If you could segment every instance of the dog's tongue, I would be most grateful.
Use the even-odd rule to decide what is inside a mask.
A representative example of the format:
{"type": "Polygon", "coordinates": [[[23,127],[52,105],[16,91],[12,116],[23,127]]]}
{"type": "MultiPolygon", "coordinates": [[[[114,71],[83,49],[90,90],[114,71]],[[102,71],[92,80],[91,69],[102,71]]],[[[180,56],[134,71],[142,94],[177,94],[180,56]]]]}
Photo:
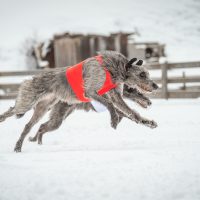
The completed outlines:
{"type": "Polygon", "coordinates": [[[96,101],[91,101],[91,103],[94,108],[97,112],[103,112],[107,110],[105,106],[100,103],[96,101]]]}

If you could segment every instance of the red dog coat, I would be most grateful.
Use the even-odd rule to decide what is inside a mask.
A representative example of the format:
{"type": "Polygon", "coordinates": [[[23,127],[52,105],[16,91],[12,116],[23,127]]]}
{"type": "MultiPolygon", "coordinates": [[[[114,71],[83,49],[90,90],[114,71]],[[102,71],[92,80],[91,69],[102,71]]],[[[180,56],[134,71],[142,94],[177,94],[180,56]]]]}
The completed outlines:
{"type": "MultiPolygon", "coordinates": [[[[73,66],[66,69],[66,78],[68,81],[71,87],[77,98],[78,99],[83,102],[89,102],[92,100],[86,97],[85,96],[84,85],[84,81],[82,75],[82,69],[84,62],[84,61],[82,62],[77,64],[73,66]]],[[[102,95],[114,88],[116,88],[117,85],[116,84],[112,82],[111,76],[109,72],[105,67],[104,69],[106,73],[106,78],[104,84],[100,90],[98,92],[99,95],[102,95]]],[[[103,62],[102,56],[100,54],[99,56],[95,56],[96,60],[98,61],[101,66],[103,62]]]]}

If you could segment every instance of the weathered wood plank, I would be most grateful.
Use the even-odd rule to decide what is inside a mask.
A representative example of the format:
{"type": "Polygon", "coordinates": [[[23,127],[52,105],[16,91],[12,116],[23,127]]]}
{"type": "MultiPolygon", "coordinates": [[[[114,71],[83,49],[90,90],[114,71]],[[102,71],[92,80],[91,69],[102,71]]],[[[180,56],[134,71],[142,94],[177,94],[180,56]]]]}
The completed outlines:
{"type": "Polygon", "coordinates": [[[18,89],[20,85],[21,84],[0,84],[0,89],[7,90],[7,89],[14,90],[18,90],[18,89]]]}
{"type": "Polygon", "coordinates": [[[165,65],[162,65],[162,82],[161,80],[162,84],[162,90],[163,98],[167,99],[168,97],[168,88],[167,83],[168,85],[168,80],[166,79],[168,79],[167,75],[168,65],[166,62],[165,65]]]}
{"type": "Polygon", "coordinates": [[[200,91],[194,91],[176,90],[177,91],[172,91],[168,92],[168,97],[171,98],[196,98],[200,97],[200,91]]]}
{"type": "Polygon", "coordinates": [[[187,77],[176,77],[170,78],[168,79],[168,83],[189,83],[200,82],[200,76],[187,76],[189,77],[185,76],[187,77]]]}
{"type": "MultiPolygon", "coordinates": [[[[191,86],[186,86],[185,90],[194,91],[200,91],[200,85],[198,86],[199,85],[195,85],[191,86]]],[[[178,89],[183,90],[182,86],[181,88],[178,89]]]]}
{"type": "Polygon", "coordinates": [[[189,62],[175,63],[169,63],[168,66],[169,69],[172,69],[177,68],[175,69],[182,68],[200,68],[200,62],[199,61],[197,62],[189,62]]]}
{"type": "MultiPolygon", "coordinates": [[[[168,91],[168,98],[196,98],[200,97],[200,91],[196,90],[197,91],[193,90],[195,91],[190,90],[192,91],[184,90],[174,90],[172,91],[168,91]]],[[[148,96],[151,98],[163,98],[162,92],[158,92],[154,94],[149,94],[148,96]]]]}
{"type": "Polygon", "coordinates": [[[147,69],[152,70],[161,70],[163,64],[155,63],[153,64],[146,64],[144,65],[147,69]]]}
{"type": "MultiPolygon", "coordinates": [[[[198,62],[189,62],[173,63],[168,63],[168,69],[173,69],[188,68],[200,68],[200,61],[196,61],[198,62]]],[[[147,64],[144,66],[148,68],[147,69],[157,70],[162,68],[163,64],[164,66],[165,64],[154,63],[156,64],[147,64]]]]}
{"type": "Polygon", "coordinates": [[[3,76],[28,76],[35,75],[39,73],[45,71],[43,70],[31,70],[27,71],[10,71],[0,72],[0,77],[3,76]]]}
{"type": "MultiPolygon", "coordinates": [[[[168,76],[167,82],[170,83],[197,83],[199,82],[200,84],[200,76],[187,76],[183,77],[173,77],[169,78],[168,76]]],[[[160,78],[152,78],[155,82],[159,84],[162,83],[162,79],[160,78]]]]}
{"type": "Polygon", "coordinates": [[[17,93],[8,93],[10,94],[0,95],[0,100],[16,99],[15,98],[17,97],[17,93]]]}

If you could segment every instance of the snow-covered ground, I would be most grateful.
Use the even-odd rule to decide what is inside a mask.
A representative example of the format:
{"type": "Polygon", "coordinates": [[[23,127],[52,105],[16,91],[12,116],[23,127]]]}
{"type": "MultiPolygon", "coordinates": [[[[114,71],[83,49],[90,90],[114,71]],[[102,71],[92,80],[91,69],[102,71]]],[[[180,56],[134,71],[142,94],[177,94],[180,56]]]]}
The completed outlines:
{"type": "MultiPolygon", "coordinates": [[[[10,118],[5,122],[0,124],[0,200],[110,200],[200,200],[200,116],[200,99],[195,100],[154,100],[151,108],[146,111],[129,102],[127,102],[145,116],[155,119],[159,124],[158,128],[152,130],[125,119],[120,124],[116,131],[111,129],[109,122],[109,116],[108,112],[96,113],[86,113],[79,111],[72,114],[63,124],[60,129],[44,136],[44,144],[40,146],[25,140],[22,153],[17,154],[13,152],[14,146],[25,124],[31,118],[32,110],[21,119],[10,118]]],[[[25,39],[31,37],[41,40],[51,38],[53,34],[68,31],[75,33],[94,33],[107,34],[118,31],[133,31],[137,29],[141,35],[136,41],[156,41],[167,44],[167,54],[169,61],[189,61],[200,60],[200,0],[194,0],[103,0],[99,1],[93,0],[36,0],[32,1],[22,0],[15,1],[11,0],[0,0],[0,70],[22,70],[26,68],[22,52],[25,39]]],[[[12,101],[0,101],[0,114],[15,102],[12,101]]],[[[21,77],[16,79],[4,77],[0,79],[1,83],[21,82],[21,77]]],[[[199,74],[199,69],[189,70],[186,75],[199,74]]],[[[181,70],[171,71],[169,75],[183,74],[181,70]]],[[[39,124],[32,129],[30,136],[38,130],[39,124]]],[[[46,121],[48,116],[41,121],[46,121]]],[[[158,75],[156,71],[153,76],[158,75]]]]}
{"type": "MultiPolygon", "coordinates": [[[[32,112],[27,113],[24,118],[20,119],[11,118],[0,125],[0,200],[86,200],[104,200],[124,200],[200,200],[200,119],[199,115],[200,111],[200,102],[198,98],[197,100],[153,100],[153,104],[151,108],[147,110],[140,109],[134,104],[127,102],[145,116],[155,119],[159,124],[158,128],[153,130],[136,124],[124,118],[116,131],[112,130],[109,124],[109,116],[107,112],[98,113],[77,111],[70,116],[63,124],[59,130],[50,133],[44,136],[44,144],[40,146],[32,143],[26,140],[24,144],[23,152],[17,154],[13,152],[14,145],[25,124],[31,116],[32,112]]],[[[0,112],[5,111],[9,106],[13,104],[13,101],[0,101],[0,112]]],[[[35,133],[39,125],[37,125],[31,132],[30,136],[35,133]]],[[[47,115],[43,121],[47,120],[47,115]]]]}
{"type": "Polygon", "coordinates": [[[103,0],[99,1],[95,0],[86,0],[82,1],[78,0],[36,0],[32,1],[22,0],[15,1],[11,0],[0,0],[0,70],[13,70],[13,65],[20,69],[24,69],[25,65],[23,56],[20,52],[26,38],[33,37],[38,40],[42,40],[50,38],[56,33],[68,31],[75,33],[94,33],[107,34],[111,32],[122,31],[133,31],[137,29],[141,35],[136,41],[156,41],[167,44],[167,53],[169,61],[179,61],[200,60],[200,0],[179,0],[177,1],[171,0],[103,0]]]}

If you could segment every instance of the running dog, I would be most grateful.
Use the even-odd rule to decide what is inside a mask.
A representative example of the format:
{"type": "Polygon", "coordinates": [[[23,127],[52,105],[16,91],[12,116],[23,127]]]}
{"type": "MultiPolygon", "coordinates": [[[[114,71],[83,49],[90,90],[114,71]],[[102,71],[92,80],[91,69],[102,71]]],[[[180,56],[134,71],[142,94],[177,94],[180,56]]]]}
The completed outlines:
{"type": "MultiPolygon", "coordinates": [[[[99,102],[107,107],[111,114],[111,118],[116,118],[117,115],[119,121],[119,113],[137,123],[153,128],[157,127],[157,123],[152,120],[149,120],[141,116],[135,111],[129,108],[122,98],[123,89],[124,83],[129,87],[137,87],[145,91],[151,92],[159,87],[150,79],[148,71],[142,66],[142,62],[138,61],[137,65],[133,63],[138,59],[132,59],[129,61],[126,57],[119,53],[114,51],[105,51],[99,53],[99,56],[90,58],[81,63],[74,68],[72,67],[58,68],[51,71],[45,71],[39,75],[33,77],[33,79],[24,81],[20,87],[16,101],[15,106],[10,108],[7,112],[0,116],[0,121],[4,121],[8,117],[15,115],[19,117],[22,116],[40,102],[44,100],[50,99],[50,106],[58,102],[58,101],[65,102],[71,106],[85,102],[90,102],[91,99],[99,102]],[[77,78],[79,84],[74,84],[74,80],[71,77],[75,70],[75,74],[82,76],[77,78]]],[[[23,132],[16,144],[15,149],[16,152],[20,152],[23,141],[27,133],[23,132]]],[[[25,128],[29,129],[28,124],[25,128]]]]}

